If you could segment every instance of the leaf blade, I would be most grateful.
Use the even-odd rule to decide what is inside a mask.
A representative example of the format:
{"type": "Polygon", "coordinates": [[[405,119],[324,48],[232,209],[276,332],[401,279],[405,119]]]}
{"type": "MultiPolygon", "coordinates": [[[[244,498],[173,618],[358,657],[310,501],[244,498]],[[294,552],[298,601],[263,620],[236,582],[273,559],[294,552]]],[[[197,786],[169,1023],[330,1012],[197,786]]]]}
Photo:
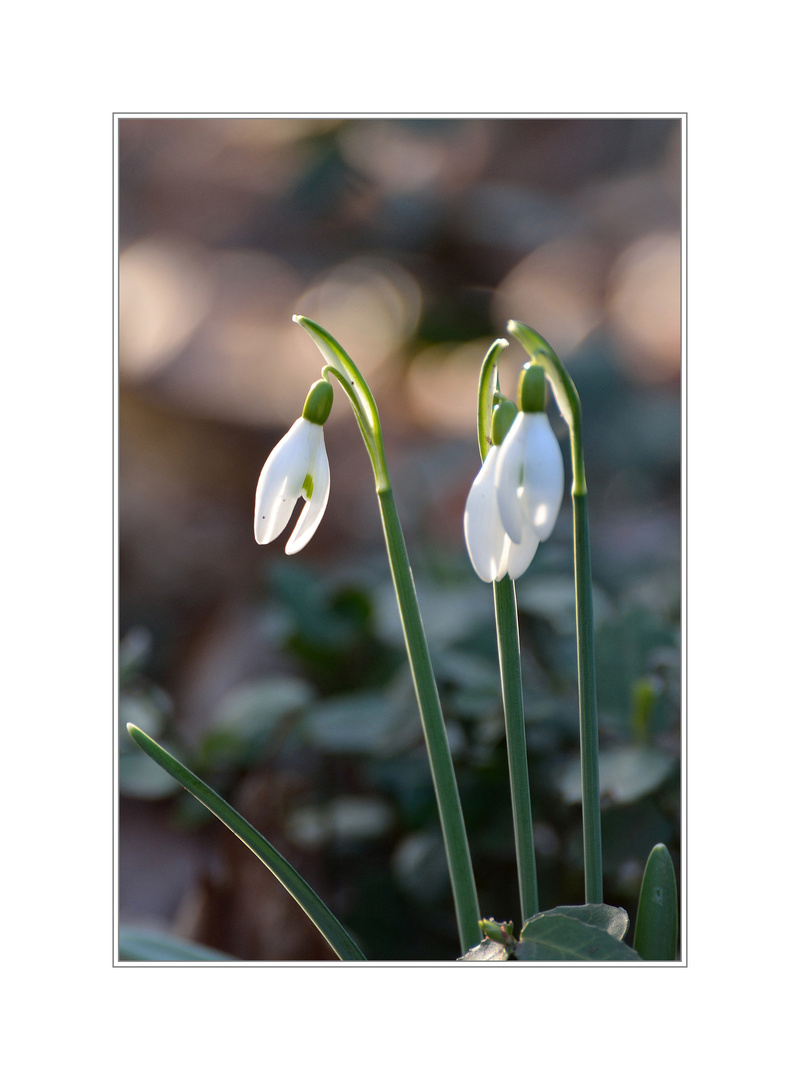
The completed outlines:
{"type": "MultiPolygon", "coordinates": [[[[583,905],[563,905],[548,909],[547,913],[561,914],[578,920],[586,924],[595,926],[603,930],[618,940],[622,941],[629,927],[629,919],[625,909],[604,904],[585,904],[583,905]]],[[[524,937],[524,925],[522,935],[524,937]]]]}
{"type": "Polygon", "coordinates": [[[118,937],[119,961],[148,962],[191,962],[240,963],[235,957],[215,949],[161,932],[141,930],[130,927],[120,927],[118,937]]]}
{"type": "Polygon", "coordinates": [[[678,931],[677,886],[673,862],[665,845],[657,844],[653,848],[648,859],[642,881],[634,938],[634,947],[643,959],[654,961],[674,961],[677,953],[678,931]]]}
{"type": "Polygon", "coordinates": [[[277,878],[321,932],[341,961],[365,961],[366,957],[338,920],[314,891],[283,856],[239,813],[199,778],[136,726],[129,723],[128,732],[139,747],[171,775],[241,840],[277,878]]]}
{"type": "Polygon", "coordinates": [[[516,960],[571,962],[637,961],[641,959],[635,951],[600,927],[557,912],[546,912],[531,918],[523,928],[520,942],[515,951],[516,960]]]}

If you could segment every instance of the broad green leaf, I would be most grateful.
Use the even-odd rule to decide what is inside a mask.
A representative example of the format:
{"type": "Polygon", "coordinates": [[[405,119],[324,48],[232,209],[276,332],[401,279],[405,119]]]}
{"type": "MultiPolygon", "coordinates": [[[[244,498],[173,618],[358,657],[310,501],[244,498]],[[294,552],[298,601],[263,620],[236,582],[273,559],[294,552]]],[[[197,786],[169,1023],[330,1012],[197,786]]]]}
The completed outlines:
{"type": "Polygon", "coordinates": [[[168,934],[131,928],[119,927],[119,961],[159,962],[214,962],[221,963],[228,962],[239,963],[236,958],[212,948],[180,939],[168,934]]]}
{"type": "Polygon", "coordinates": [[[598,627],[596,638],[597,688],[598,698],[604,702],[604,711],[620,725],[626,725],[630,717],[632,685],[653,670],[655,660],[660,650],[675,648],[676,632],[665,617],[638,605],[621,612],[616,618],[608,620],[598,627]]]}
{"type": "MultiPolygon", "coordinates": [[[[586,904],[584,905],[563,905],[548,910],[545,914],[559,914],[576,919],[586,924],[595,926],[605,931],[618,940],[622,941],[629,927],[629,917],[624,909],[603,904],[586,904]]],[[[524,928],[521,936],[524,936],[524,928]]]]}
{"type": "Polygon", "coordinates": [[[406,702],[394,696],[369,691],[337,696],[309,708],[302,722],[301,731],[306,740],[317,749],[330,754],[357,754],[380,755],[393,754],[414,744],[418,738],[418,722],[406,702]]]}
{"type": "Polygon", "coordinates": [[[244,683],[225,696],[217,708],[212,727],[202,742],[200,761],[204,767],[225,767],[260,759],[274,744],[288,718],[305,707],[313,699],[313,691],[308,684],[299,679],[286,676],[274,676],[244,683]]]}
{"type": "Polygon", "coordinates": [[[260,859],[282,884],[315,924],[339,958],[348,961],[362,961],[366,959],[361,951],[341,924],[308,884],[282,855],[241,815],[220,796],[145,733],[133,725],[128,725],[128,731],[139,747],[217,817],[260,859]]]}
{"type": "Polygon", "coordinates": [[[678,929],[677,887],[673,862],[665,845],[658,844],[652,849],[646,865],[641,888],[635,928],[634,947],[643,959],[653,961],[674,961],[677,953],[678,929]]]}
{"type": "MultiPolygon", "coordinates": [[[[646,794],[657,789],[671,773],[675,765],[675,759],[669,754],[655,747],[619,747],[599,752],[599,782],[600,794],[608,796],[614,803],[623,804],[634,802],[646,794]]],[[[581,777],[580,760],[576,757],[560,775],[557,784],[565,802],[575,804],[581,801],[581,777]]]]}
{"type": "Polygon", "coordinates": [[[640,961],[638,954],[622,942],[600,927],[560,913],[545,912],[534,917],[526,923],[522,931],[521,940],[515,951],[516,959],[522,961],[562,961],[585,962],[620,961],[640,961]]]}
{"type": "Polygon", "coordinates": [[[360,843],[377,839],[389,832],[394,823],[394,816],[390,805],[380,798],[363,795],[341,795],[333,798],[323,805],[298,806],[289,811],[285,824],[287,837],[298,847],[313,850],[334,842],[339,844],[360,843]]]}
{"type": "Polygon", "coordinates": [[[120,642],[118,653],[119,679],[122,688],[141,671],[150,654],[152,647],[152,634],[145,627],[137,626],[129,630],[120,642]]]}
{"type": "Polygon", "coordinates": [[[125,797],[148,800],[157,800],[171,796],[180,790],[180,784],[153,761],[134,752],[120,754],[118,769],[118,784],[120,794],[125,797]]]}
{"type": "Polygon", "coordinates": [[[445,852],[440,831],[426,830],[408,834],[397,844],[392,859],[392,871],[400,887],[422,905],[433,906],[447,896],[449,883],[445,852]]]}
{"type": "MultiPolygon", "coordinates": [[[[557,633],[567,635],[575,635],[575,586],[573,577],[551,574],[547,578],[541,577],[526,579],[517,589],[518,609],[548,622],[557,633]]],[[[594,624],[598,626],[609,618],[613,609],[611,601],[605,593],[594,585],[592,591],[594,624]]]]}
{"type": "Polygon", "coordinates": [[[284,716],[308,705],[313,696],[313,691],[307,683],[299,679],[287,676],[275,676],[244,683],[225,696],[218,708],[214,721],[214,727],[236,734],[244,738],[250,738],[270,733],[284,716]]]}

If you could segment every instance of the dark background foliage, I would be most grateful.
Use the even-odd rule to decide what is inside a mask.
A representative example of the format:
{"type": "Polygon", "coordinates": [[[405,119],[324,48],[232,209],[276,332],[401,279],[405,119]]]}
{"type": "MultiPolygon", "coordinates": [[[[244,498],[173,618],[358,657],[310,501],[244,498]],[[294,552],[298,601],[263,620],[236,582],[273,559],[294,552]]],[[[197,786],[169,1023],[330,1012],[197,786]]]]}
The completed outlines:
{"type": "MultiPolygon", "coordinates": [[[[119,537],[120,721],[135,721],[227,796],[298,868],[357,937],[371,960],[453,959],[458,948],[434,802],[388,574],[368,460],[346,402],[338,395],[326,434],[333,483],[329,509],[313,541],[296,557],[252,541],[252,504],[257,475],[270,449],[298,414],[321,358],[291,314],[314,317],[336,336],[370,380],[381,411],[389,461],[453,746],[483,913],[519,921],[491,593],[468,566],[460,519],[478,463],[474,399],[481,357],[511,316],[535,326],[553,344],[572,373],[583,402],[597,630],[606,900],[635,912],[639,881],[651,845],[662,840],[680,865],[680,713],[681,489],[680,303],[681,174],[679,121],[671,118],[492,119],[172,119],[155,117],[119,120],[119,537]]],[[[146,760],[122,732],[120,737],[119,898],[122,923],[173,930],[247,960],[330,959],[317,933],[255,858],[146,760]]],[[[518,584],[541,905],[582,902],[580,811],[576,796],[577,715],[569,498],[554,533],[518,584]]],[[[510,395],[525,356],[513,345],[502,360],[501,381],[510,395]]],[[[566,451],[564,424],[552,417],[566,451]]]]}

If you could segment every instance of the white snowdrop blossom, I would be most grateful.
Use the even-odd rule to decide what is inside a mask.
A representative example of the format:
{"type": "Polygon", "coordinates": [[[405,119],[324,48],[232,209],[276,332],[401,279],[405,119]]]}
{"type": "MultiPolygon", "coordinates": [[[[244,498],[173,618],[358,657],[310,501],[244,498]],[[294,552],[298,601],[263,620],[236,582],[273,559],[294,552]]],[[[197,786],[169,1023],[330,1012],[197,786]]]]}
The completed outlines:
{"type": "Polygon", "coordinates": [[[539,538],[532,525],[520,530],[520,541],[514,544],[503,526],[498,504],[496,478],[500,447],[492,445],[472,486],[467,500],[464,519],[466,545],[473,566],[480,579],[486,582],[499,581],[507,574],[513,579],[519,577],[529,566],[537,549],[539,538]]]}
{"type": "Polygon", "coordinates": [[[464,519],[466,545],[475,571],[485,582],[500,581],[507,574],[512,579],[518,578],[529,566],[540,542],[551,535],[563,496],[564,472],[560,448],[544,411],[545,386],[543,369],[527,365],[521,376],[519,394],[520,412],[507,400],[495,407],[492,416],[492,443],[468,496],[464,519]]]}
{"type": "Polygon", "coordinates": [[[268,544],[286,528],[298,498],[307,501],[284,550],[291,555],[301,550],[315,533],[327,505],[330,489],[330,473],[322,425],[329,415],[333,394],[329,384],[320,379],[309,393],[303,413],[272,451],[263,467],[258,481],[255,500],[254,532],[257,543],[268,544]]]}
{"type": "Polygon", "coordinates": [[[564,470],[561,452],[556,437],[544,412],[522,412],[517,416],[499,449],[495,476],[499,514],[504,528],[513,543],[520,543],[531,526],[540,540],[546,540],[552,533],[563,497],[564,485],[564,470]]]}

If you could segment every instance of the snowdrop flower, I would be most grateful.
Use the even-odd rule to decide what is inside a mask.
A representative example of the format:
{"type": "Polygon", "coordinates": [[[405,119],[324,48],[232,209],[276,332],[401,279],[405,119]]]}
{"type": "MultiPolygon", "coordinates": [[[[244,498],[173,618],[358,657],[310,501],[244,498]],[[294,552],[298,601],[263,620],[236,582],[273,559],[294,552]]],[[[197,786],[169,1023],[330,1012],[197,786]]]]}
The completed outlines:
{"type": "Polygon", "coordinates": [[[509,401],[496,406],[492,418],[492,444],[468,496],[464,520],[466,544],[475,571],[484,582],[499,581],[507,574],[513,579],[518,578],[530,565],[540,541],[550,537],[563,496],[564,474],[560,449],[544,412],[545,393],[544,372],[539,366],[526,365],[520,378],[519,413],[509,401]]]}
{"type": "Polygon", "coordinates": [[[254,533],[257,543],[266,544],[275,539],[287,525],[299,497],[307,501],[285,548],[286,554],[295,554],[306,545],[316,530],[327,506],[330,488],[330,475],[322,425],[329,416],[333,400],[333,388],[323,379],[315,383],[310,390],[301,416],[273,449],[263,467],[258,482],[255,500],[254,533]]]}
{"type": "Polygon", "coordinates": [[[514,580],[529,567],[539,542],[539,537],[532,526],[526,526],[520,533],[518,542],[514,544],[504,527],[500,514],[497,495],[497,471],[500,447],[504,434],[512,423],[517,412],[513,403],[506,401],[494,408],[492,419],[492,443],[468,496],[464,518],[465,537],[468,552],[475,571],[482,580],[487,582],[500,581],[507,573],[514,580]]]}
{"type": "Polygon", "coordinates": [[[564,469],[560,448],[544,411],[545,395],[545,380],[543,368],[535,365],[526,365],[521,375],[519,393],[520,410],[499,450],[495,476],[499,513],[504,528],[513,543],[521,543],[531,526],[540,540],[546,540],[552,533],[563,497],[564,485],[564,469]]]}

